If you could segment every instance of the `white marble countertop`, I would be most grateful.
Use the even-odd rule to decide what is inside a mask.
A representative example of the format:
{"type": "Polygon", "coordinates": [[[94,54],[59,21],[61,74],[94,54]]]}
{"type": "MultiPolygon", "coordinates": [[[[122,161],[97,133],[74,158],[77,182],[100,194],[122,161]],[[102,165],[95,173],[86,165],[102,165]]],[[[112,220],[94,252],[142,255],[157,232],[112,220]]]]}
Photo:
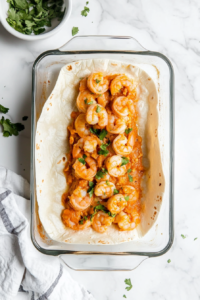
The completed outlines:
{"type": "MultiPolygon", "coordinates": [[[[87,18],[82,17],[80,13],[86,1],[74,0],[72,14],[68,23],[56,36],[37,42],[25,42],[12,36],[0,25],[0,103],[10,108],[9,117],[14,121],[20,121],[25,114],[30,117],[25,123],[25,130],[17,137],[4,138],[0,133],[0,164],[16,172],[29,179],[30,163],[31,79],[32,64],[38,55],[47,50],[58,48],[71,38],[71,30],[73,26],[79,26],[79,34],[86,34],[129,35],[134,37],[147,49],[161,52],[169,57],[174,66],[175,74],[175,209],[175,238],[173,246],[168,253],[160,257],[147,260],[135,270],[131,272],[76,272],[69,269],[73,278],[85,285],[97,299],[114,300],[122,299],[125,293],[128,299],[149,300],[189,300],[196,300],[200,298],[200,219],[199,215],[200,209],[200,74],[200,42],[199,38],[200,26],[200,2],[196,0],[167,0],[114,0],[89,0],[90,13],[87,18]],[[124,278],[131,278],[133,286],[131,291],[125,292],[124,278]],[[185,239],[181,238],[181,234],[187,235],[185,239]],[[167,259],[171,259],[171,263],[167,263],[167,259]]],[[[26,299],[26,295],[19,294],[16,299],[26,299]]]]}

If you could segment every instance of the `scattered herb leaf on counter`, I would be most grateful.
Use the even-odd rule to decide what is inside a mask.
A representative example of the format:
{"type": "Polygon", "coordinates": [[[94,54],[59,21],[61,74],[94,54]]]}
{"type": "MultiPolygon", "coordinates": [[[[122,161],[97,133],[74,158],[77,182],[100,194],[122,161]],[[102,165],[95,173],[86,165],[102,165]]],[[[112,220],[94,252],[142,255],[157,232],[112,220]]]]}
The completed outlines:
{"type": "Polygon", "coordinates": [[[171,260],[169,259],[166,261],[169,263],[171,263],[171,260]]]}
{"type": "Polygon", "coordinates": [[[21,118],[23,119],[21,120],[26,121],[28,118],[28,116],[25,116],[21,118]]]}
{"type": "Polygon", "coordinates": [[[198,239],[197,236],[195,239],[194,237],[194,241],[198,239]]]}
{"type": "Polygon", "coordinates": [[[4,117],[2,117],[2,120],[1,118],[0,123],[3,127],[3,135],[4,137],[8,137],[13,135],[17,136],[18,135],[20,131],[24,130],[25,126],[20,123],[13,123],[8,119],[4,119],[4,117]]]}
{"type": "Polygon", "coordinates": [[[72,36],[76,35],[79,31],[79,28],[77,27],[73,27],[72,30],[72,36]]]}
{"type": "Polygon", "coordinates": [[[123,295],[124,298],[127,298],[126,295],[123,295]]]}
{"type": "Polygon", "coordinates": [[[0,112],[6,114],[9,110],[10,109],[5,107],[1,105],[0,106],[0,112]]]}
{"type": "MultiPolygon", "coordinates": [[[[90,9],[89,8],[85,6],[84,8],[85,9],[81,11],[81,15],[85,17],[87,17],[87,16],[90,11],[90,9]]],[[[87,3],[86,4],[87,6],[87,3]]]]}
{"type": "Polygon", "coordinates": [[[181,234],[181,236],[184,240],[186,237],[186,235],[181,234]]]}
{"type": "Polygon", "coordinates": [[[51,23],[52,19],[56,19],[61,22],[65,12],[65,8],[63,11],[63,0],[48,0],[44,1],[40,0],[31,1],[23,0],[6,0],[9,4],[9,8],[7,13],[8,17],[6,19],[10,26],[14,28],[15,30],[27,35],[33,34],[37,35],[45,31],[45,27],[51,27],[51,23]]]}
{"type": "Polygon", "coordinates": [[[131,279],[125,279],[124,283],[125,282],[126,285],[127,283],[128,287],[126,287],[127,292],[128,291],[131,290],[133,286],[132,287],[131,279]]]}

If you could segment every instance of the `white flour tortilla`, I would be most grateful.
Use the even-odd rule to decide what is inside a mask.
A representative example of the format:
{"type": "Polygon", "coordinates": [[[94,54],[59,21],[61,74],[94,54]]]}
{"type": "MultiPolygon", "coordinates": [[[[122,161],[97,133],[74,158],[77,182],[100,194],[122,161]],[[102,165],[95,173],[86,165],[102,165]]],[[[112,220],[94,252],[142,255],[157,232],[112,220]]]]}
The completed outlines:
{"type": "Polygon", "coordinates": [[[39,216],[46,232],[51,239],[61,242],[65,242],[79,244],[117,244],[133,240],[146,234],[156,221],[161,206],[164,189],[164,179],[162,168],[158,138],[158,116],[157,109],[158,99],[156,87],[154,81],[140,67],[116,61],[100,59],[78,61],[64,66],[61,70],[54,89],[44,105],[42,112],[37,124],[36,139],[36,173],[37,199],[39,206],[39,216]],[[143,163],[147,170],[146,174],[143,181],[143,196],[142,203],[141,223],[135,230],[126,232],[117,230],[116,225],[111,225],[105,233],[101,234],[96,232],[91,228],[81,231],[74,231],[64,226],[60,216],[63,209],[61,202],[61,197],[66,188],[66,180],[63,171],[66,161],[66,154],[68,151],[67,127],[71,121],[70,113],[76,108],[76,98],[78,94],[78,87],[81,78],[93,72],[99,72],[99,70],[108,74],[113,74],[117,73],[126,74],[138,82],[138,91],[139,99],[138,103],[139,119],[139,133],[143,140],[143,163]]]}

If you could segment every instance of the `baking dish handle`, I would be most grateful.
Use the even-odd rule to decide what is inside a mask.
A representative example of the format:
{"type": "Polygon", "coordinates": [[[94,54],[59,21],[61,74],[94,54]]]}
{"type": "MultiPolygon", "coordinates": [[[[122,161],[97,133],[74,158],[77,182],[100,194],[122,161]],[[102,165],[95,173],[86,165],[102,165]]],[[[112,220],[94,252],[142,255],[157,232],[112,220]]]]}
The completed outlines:
{"type": "Polygon", "coordinates": [[[135,38],[128,36],[117,36],[95,35],[85,36],[87,35],[83,36],[77,36],[71,39],[61,47],[58,50],[62,52],[67,51],[90,51],[94,50],[107,51],[111,50],[118,51],[123,51],[140,52],[144,52],[149,51],[143,47],[135,38]]]}
{"type": "Polygon", "coordinates": [[[78,271],[131,271],[137,268],[142,262],[148,258],[150,257],[146,256],[134,256],[126,255],[128,256],[104,255],[83,255],[77,254],[79,255],[60,255],[59,257],[62,262],[68,267],[73,270],[78,271]]]}

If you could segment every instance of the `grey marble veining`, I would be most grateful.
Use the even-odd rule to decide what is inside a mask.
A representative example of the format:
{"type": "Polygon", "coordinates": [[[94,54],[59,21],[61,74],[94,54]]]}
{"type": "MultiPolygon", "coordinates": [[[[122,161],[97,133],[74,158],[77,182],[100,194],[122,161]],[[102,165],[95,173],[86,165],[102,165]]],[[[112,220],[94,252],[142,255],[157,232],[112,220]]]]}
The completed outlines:
{"type": "MultiPolygon", "coordinates": [[[[30,118],[25,122],[26,128],[19,136],[6,139],[0,135],[0,164],[6,166],[29,179],[30,141],[31,80],[31,70],[33,62],[40,53],[50,49],[58,48],[71,38],[71,29],[74,25],[79,27],[79,34],[129,35],[134,37],[147,49],[161,52],[170,58],[173,64],[175,72],[175,238],[173,246],[169,252],[163,256],[145,261],[135,270],[131,272],[76,272],[69,270],[73,278],[85,285],[94,295],[98,299],[113,300],[124,299],[122,294],[126,294],[127,299],[147,300],[195,300],[200,299],[200,209],[200,34],[200,2],[196,0],[114,0],[89,0],[90,12],[86,18],[81,16],[80,13],[86,2],[82,0],[74,0],[72,14],[68,23],[57,35],[43,41],[35,42],[25,42],[13,37],[0,25],[0,103],[10,108],[9,117],[14,121],[20,121],[25,114],[30,118]],[[126,292],[124,278],[131,278],[133,286],[132,291],[126,292]],[[181,234],[187,235],[185,239],[181,238],[181,234]],[[167,259],[171,259],[171,263],[167,263],[167,259]]],[[[19,295],[17,299],[26,299],[24,295],[19,295]]]]}

